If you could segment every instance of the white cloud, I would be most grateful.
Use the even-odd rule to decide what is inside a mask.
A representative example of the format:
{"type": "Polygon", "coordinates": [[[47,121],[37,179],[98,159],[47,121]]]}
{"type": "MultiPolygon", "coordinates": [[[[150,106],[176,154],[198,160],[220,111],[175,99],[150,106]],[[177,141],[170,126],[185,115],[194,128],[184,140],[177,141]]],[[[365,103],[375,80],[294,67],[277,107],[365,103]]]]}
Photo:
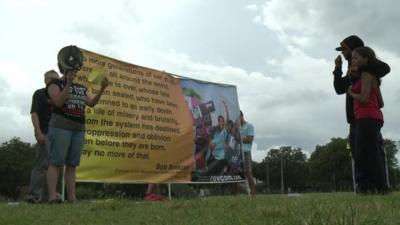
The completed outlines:
{"type": "Polygon", "coordinates": [[[385,137],[399,140],[400,90],[397,86],[400,78],[396,73],[400,68],[400,40],[396,22],[400,20],[397,8],[397,1],[389,0],[378,2],[371,0],[339,1],[321,0],[305,0],[297,1],[283,0],[253,1],[185,1],[181,0],[167,1],[158,0],[134,1],[88,1],[2,0],[0,4],[0,24],[2,28],[0,62],[0,91],[3,97],[0,112],[4,124],[11,124],[2,129],[1,142],[12,136],[20,136],[33,142],[29,113],[31,97],[34,90],[43,86],[42,73],[56,67],[56,54],[62,46],[73,44],[124,61],[197,79],[237,85],[239,101],[247,119],[255,125],[256,131],[255,148],[262,152],[272,147],[288,145],[310,151],[318,144],[326,144],[331,137],[345,137],[347,133],[344,109],[344,96],[336,96],[332,86],[333,61],[338,53],[333,50],[343,38],[351,34],[359,34],[366,43],[375,49],[379,57],[389,63],[393,72],[384,78],[382,89],[386,105],[384,110],[386,121],[382,131],[385,137]],[[60,12],[72,12],[66,15],[60,12]]]}
{"type": "Polygon", "coordinates": [[[202,80],[236,85],[238,89],[239,103],[247,118],[255,126],[257,146],[263,149],[279,145],[294,145],[308,151],[313,150],[316,144],[325,144],[332,136],[346,136],[346,128],[344,114],[344,98],[339,97],[333,92],[331,70],[328,62],[322,59],[317,59],[307,56],[301,50],[291,47],[287,50],[291,53],[284,60],[271,62],[281,70],[275,70],[280,74],[273,76],[257,72],[248,72],[242,69],[231,66],[221,66],[193,61],[190,56],[172,51],[166,54],[160,54],[160,61],[166,60],[173,70],[169,72],[202,80]],[[342,121],[340,126],[332,117],[342,121]]]}
{"type": "Polygon", "coordinates": [[[374,43],[388,47],[389,45],[400,50],[400,41],[396,38],[392,38],[399,35],[399,30],[394,28],[396,26],[394,22],[400,19],[397,8],[398,2],[391,0],[380,1],[379,3],[373,0],[338,1],[322,0],[304,0],[300,1],[280,0],[270,0],[265,2],[262,8],[262,20],[264,25],[271,30],[277,32],[281,41],[287,44],[296,44],[299,46],[309,48],[316,48],[331,43],[339,43],[343,38],[352,34],[357,34],[361,37],[368,43],[374,43]]]}
{"type": "MultiPolygon", "coordinates": [[[[313,80],[312,85],[317,85],[326,90],[332,89],[332,85],[323,81],[324,74],[313,78],[306,75],[317,74],[319,70],[307,71],[303,66],[308,64],[307,58],[314,62],[323,61],[327,69],[323,73],[327,74],[333,67],[334,53],[333,48],[344,38],[352,34],[358,34],[367,45],[372,47],[380,58],[391,66],[392,72],[383,79],[382,91],[385,99],[385,106],[383,110],[385,117],[385,124],[382,130],[384,137],[399,141],[400,135],[399,120],[397,116],[400,112],[399,101],[400,88],[396,85],[400,82],[400,77],[395,75],[399,68],[400,39],[394,37],[399,36],[400,32],[396,27],[396,23],[400,18],[397,8],[398,2],[391,0],[378,2],[371,0],[341,1],[315,0],[292,1],[288,0],[269,0],[264,3],[260,17],[263,24],[277,36],[284,46],[294,46],[294,51],[300,51],[299,60],[294,60],[289,56],[280,63],[274,60],[269,61],[270,71],[279,74],[279,67],[285,76],[296,67],[298,72],[308,80],[313,80]]],[[[342,121],[334,113],[344,113],[344,106],[339,111],[331,100],[334,96],[330,94],[324,97],[324,104],[327,109],[323,111],[320,107],[311,111],[305,110],[300,106],[296,106],[296,110],[302,113],[310,112],[315,114],[322,113],[330,121],[333,117],[336,124],[342,121]]],[[[295,128],[316,129],[315,140],[324,135],[317,133],[328,129],[342,137],[343,131],[337,130],[338,126],[333,124],[327,124],[322,120],[315,119],[316,123],[307,123],[291,124],[295,128]]],[[[344,96],[336,96],[337,100],[344,102],[344,96]]],[[[293,55],[293,50],[289,47],[289,51],[293,55]]],[[[341,102],[336,102],[338,107],[341,102]]],[[[304,87],[308,84],[302,83],[304,87]]],[[[286,140],[291,140],[288,136],[286,140]]]]}
{"type": "Polygon", "coordinates": [[[258,5],[256,4],[250,4],[252,5],[248,5],[244,8],[251,11],[257,11],[258,9],[258,5]]]}
{"type": "Polygon", "coordinates": [[[9,140],[14,137],[20,137],[22,141],[34,143],[33,128],[30,121],[30,117],[16,109],[11,107],[6,106],[0,106],[0,117],[5,118],[2,122],[3,125],[0,131],[0,135],[1,139],[0,142],[2,143],[9,140]]]}

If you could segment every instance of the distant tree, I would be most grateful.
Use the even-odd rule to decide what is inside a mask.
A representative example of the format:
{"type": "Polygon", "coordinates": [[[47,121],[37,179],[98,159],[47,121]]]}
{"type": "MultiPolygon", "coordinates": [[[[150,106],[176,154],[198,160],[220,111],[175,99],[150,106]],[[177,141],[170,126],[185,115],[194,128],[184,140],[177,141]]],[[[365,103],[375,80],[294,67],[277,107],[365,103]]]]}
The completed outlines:
{"type": "Polygon", "coordinates": [[[347,147],[347,139],[339,138],[332,138],[330,142],[323,146],[316,146],[315,150],[311,155],[309,161],[309,178],[308,183],[319,191],[351,191],[353,186],[352,181],[352,168],[350,151],[347,147]]]}
{"type": "Polygon", "coordinates": [[[390,183],[393,188],[398,188],[400,180],[400,170],[396,156],[399,150],[398,149],[395,142],[389,139],[385,139],[384,142],[385,149],[386,153],[387,164],[388,168],[389,180],[390,183]]]}
{"type": "Polygon", "coordinates": [[[260,180],[264,182],[267,188],[276,192],[281,191],[282,176],[283,174],[283,188],[286,193],[288,186],[294,191],[303,191],[306,185],[307,171],[306,155],[302,152],[300,148],[296,148],[294,149],[290,146],[283,146],[278,149],[271,149],[268,154],[266,158],[264,158],[262,162],[258,164],[255,173],[255,177],[260,180]],[[270,187],[267,187],[269,182],[270,187]]]}
{"type": "Polygon", "coordinates": [[[35,152],[29,143],[23,142],[19,138],[15,137],[10,140],[1,144],[0,149],[0,180],[1,178],[0,187],[0,195],[7,198],[14,198],[18,197],[19,193],[18,187],[25,186],[29,184],[30,172],[31,170],[35,152]]]}

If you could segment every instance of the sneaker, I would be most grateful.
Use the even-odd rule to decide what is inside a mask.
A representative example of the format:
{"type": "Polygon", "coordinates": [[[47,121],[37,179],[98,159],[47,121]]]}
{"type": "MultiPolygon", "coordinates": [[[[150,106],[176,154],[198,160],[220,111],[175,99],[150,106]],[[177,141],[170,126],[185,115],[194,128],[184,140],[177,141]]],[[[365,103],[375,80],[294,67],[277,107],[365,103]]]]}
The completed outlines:
{"type": "Polygon", "coordinates": [[[55,199],[50,200],[49,198],[48,204],[58,204],[63,202],[62,200],[62,196],[58,193],[56,193],[55,199]]]}
{"type": "Polygon", "coordinates": [[[149,194],[145,194],[144,199],[146,201],[161,201],[165,200],[165,196],[160,195],[153,193],[147,193],[149,194]]]}
{"type": "Polygon", "coordinates": [[[37,204],[40,203],[40,200],[37,198],[32,197],[29,197],[24,199],[27,203],[33,204],[37,204]]]}

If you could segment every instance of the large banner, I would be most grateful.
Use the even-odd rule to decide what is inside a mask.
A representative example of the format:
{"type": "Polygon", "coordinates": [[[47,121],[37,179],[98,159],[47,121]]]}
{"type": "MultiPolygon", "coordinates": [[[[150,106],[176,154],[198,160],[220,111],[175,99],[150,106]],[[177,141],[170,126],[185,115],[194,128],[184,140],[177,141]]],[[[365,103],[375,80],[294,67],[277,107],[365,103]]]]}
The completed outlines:
{"type": "Polygon", "coordinates": [[[77,180],[89,182],[137,183],[182,182],[190,182],[193,163],[192,150],[194,143],[194,135],[191,115],[185,102],[179,80],[164,72],[138,66],[123,62],[88,51],[82,50],[84,57],[83,67],[78,74],[77,81],[88,88],[90,97],[99,91],[101,79],[106,76],[111,83],[101,98],[98,104],[93,108],[87,107],[86,114],[86,138],[80,165],[77,171],[77,180]]]}
{"type": "Polygon", "coordinates": [[[189,108],[192,113],[192,121],[195,131],[195,145],[193,153],[195,163],[193,167],[192,177],[192,181],[199,182],[227,182],[243,180],[243,157],[241,149],[240,124],[239,118],[240,114],[236,88],[235,86],[212,83],[182,78],[180,82],[189,108]]]}
{"type": "Polygon", "coordinates": [[[84,60],[83,66],[76,79],[78,83],[85,85],[88,89],[88,95],[93,96],[99,92],[101,82],[105,77],[111,82],[96,106],[92,108],[86,107],[86,136],[81,158],[81,163],[77,171],[77,181],[86,182],[125,183],[169,183],[210,182],[226,182],[243,180],[243,159],[240,140],[239,105],[235,86],[203,82],[190,79],[179,79],[164,72],[138,66],[113,59],[82,49],[84,60]]]}

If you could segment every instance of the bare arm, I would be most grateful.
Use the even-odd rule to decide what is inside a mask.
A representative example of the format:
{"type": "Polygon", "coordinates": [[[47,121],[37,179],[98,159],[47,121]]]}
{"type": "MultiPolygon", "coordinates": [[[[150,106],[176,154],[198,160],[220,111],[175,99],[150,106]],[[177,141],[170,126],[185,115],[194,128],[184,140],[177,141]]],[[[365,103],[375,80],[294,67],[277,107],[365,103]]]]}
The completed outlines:
{"type": "Polygon", "coordinates": [[[210,141],[209,148],[213,151],[215,149],[216,145],[211,142],[210,141]]]}
{"type": "Polygon", "coordinates": [[[67,82],[67,83],[61,91],[58,86],[55,84],[51,84],[47,89],[49,96],[52,102],[58,107],[59,107],[63,106],[68,96],[71,83],[67,82]]]}
{"type": "Polygon", "coordinates": [[[254,136],[246,136],[242,138],[242,142],[245,144],[251,144],[253,142],[254,138],[254,136]]]}
{"type": "Polygon", "coordinates": [[[45,144],[46,137],[45,136],[42,132],[40,128],[38,115],[37,114],[36,112],[32,112],[31,115],[31,119],[34,129],[35,137],[38,143],[41,144],[45,144]]]}
{"type": "Polygon", "coordinates": [[[253,142],[254,138],[254,127],[252,125],[248,125],[251,126],[247,128],[246,136],[243,136],[242,138],[242,142],[245,144],[251,144],[253,142]]]}

